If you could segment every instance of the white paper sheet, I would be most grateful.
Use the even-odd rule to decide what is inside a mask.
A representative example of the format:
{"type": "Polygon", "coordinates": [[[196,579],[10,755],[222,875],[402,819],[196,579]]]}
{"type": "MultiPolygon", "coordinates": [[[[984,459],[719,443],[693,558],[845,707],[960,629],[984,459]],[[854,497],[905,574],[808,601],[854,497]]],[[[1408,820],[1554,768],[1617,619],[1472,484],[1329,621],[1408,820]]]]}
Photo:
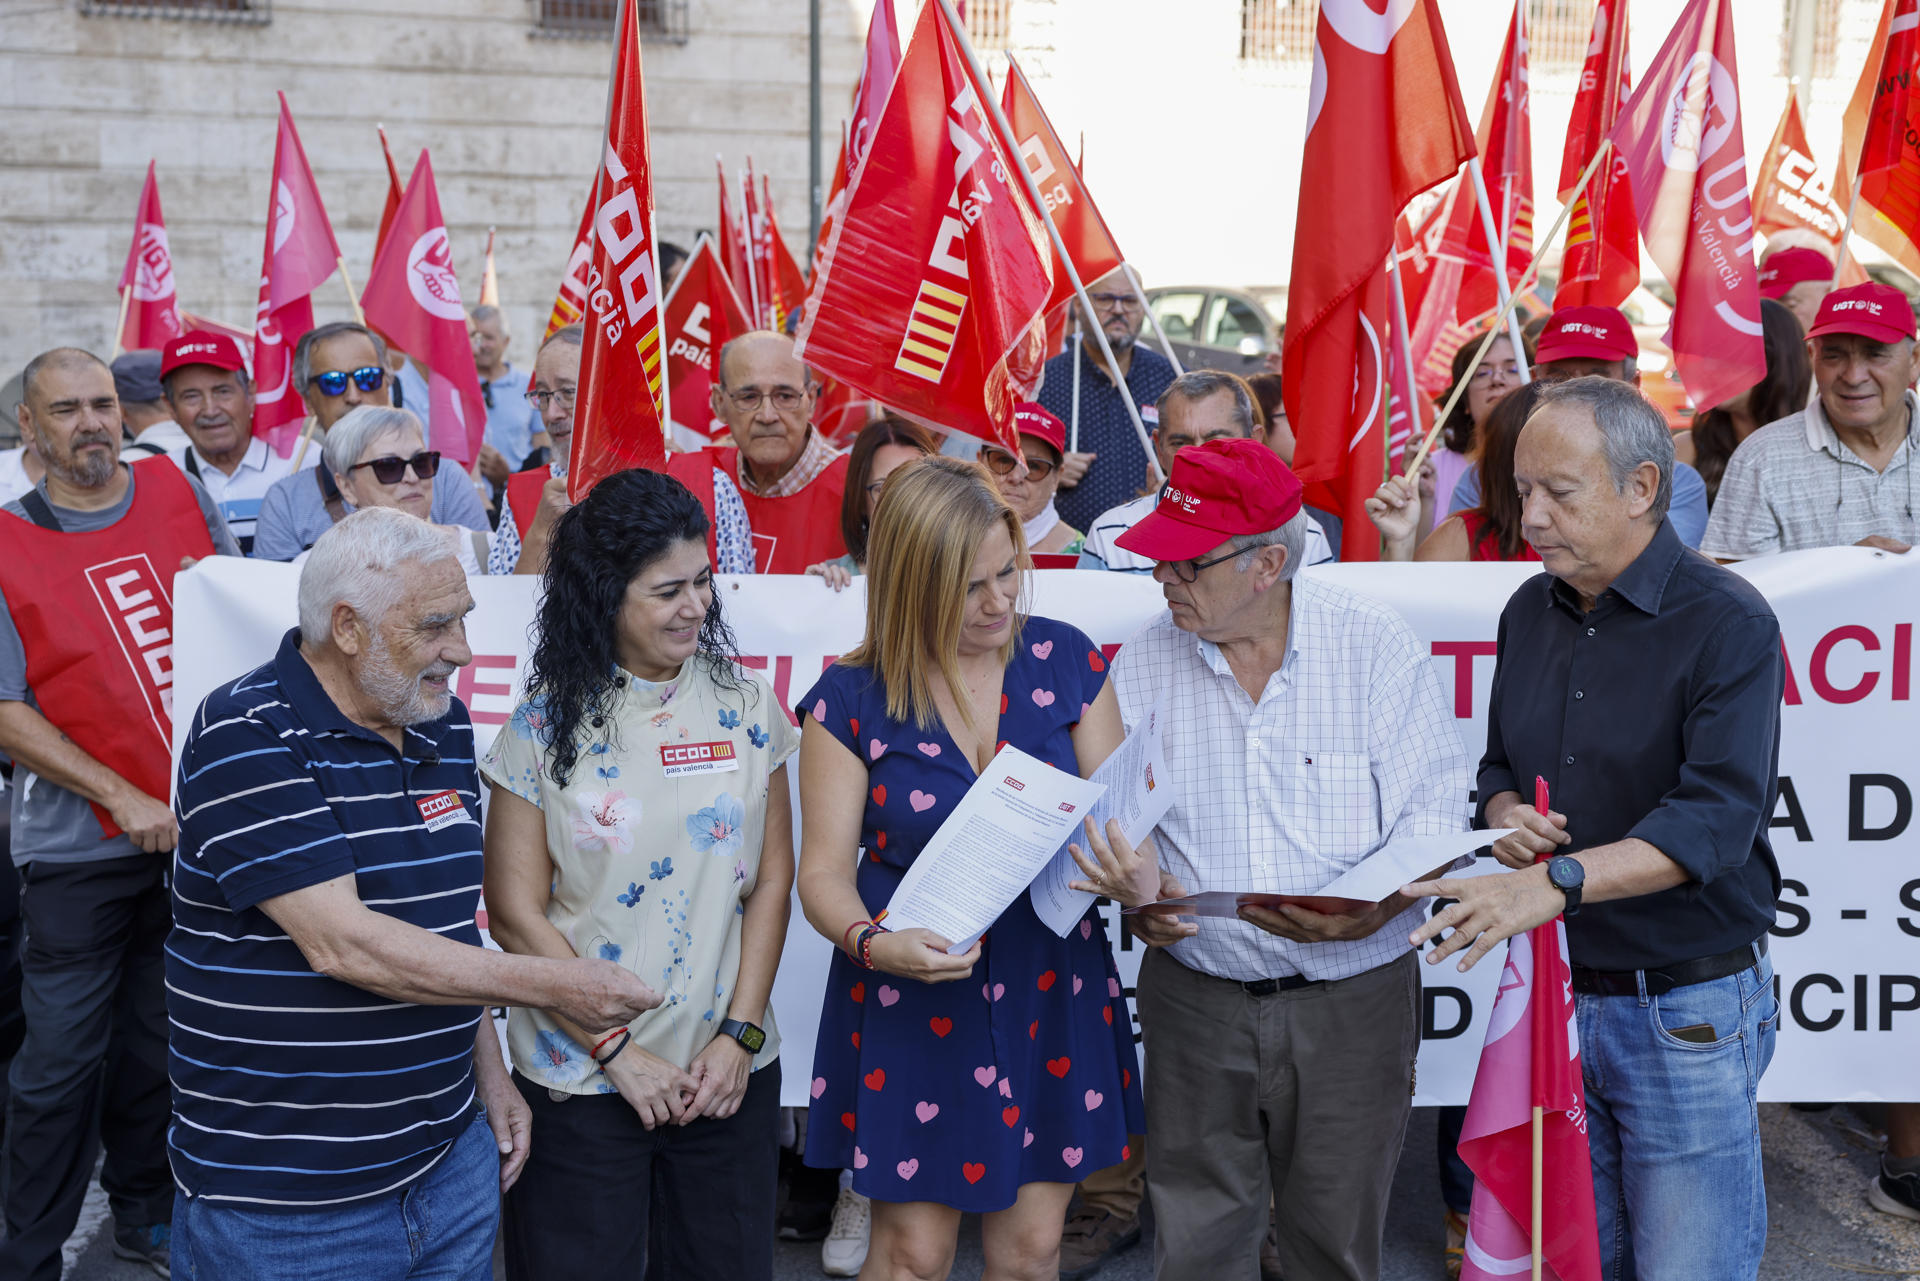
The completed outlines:
{"type": "MultiPolygon", "coordinates": [[[[1108,788],[1088,813],[1103,836],[1109,818],[1117,818],[1128,841],[1137,847],[1151,832],[1175,800],[1171,771],[1167,768],[1163,748],[1163,698],[1157,701],[1122,743],[1094,773],[1091,780],[1108,788]]],[[[1085,878],[1066,847],[1077,840],[1084,846],[1084,829],[1078,823],[1052,859],[1033,881],[1028,893],[1036,915],[1059,936],[1065,937],[1095,900],[1094,894],[1070,888],[1071,881],[1085,878]]]]}
{"type": "Polygon", "coordinates": [[[887,906],[884,923],[893,930],[921,927],[951,941],[950,954],[964,953],[1034,879],[1105,791],[1105,785],[1058,770],[1011,746],[1002,747],[970,790],[919,853],[887,906]]]}

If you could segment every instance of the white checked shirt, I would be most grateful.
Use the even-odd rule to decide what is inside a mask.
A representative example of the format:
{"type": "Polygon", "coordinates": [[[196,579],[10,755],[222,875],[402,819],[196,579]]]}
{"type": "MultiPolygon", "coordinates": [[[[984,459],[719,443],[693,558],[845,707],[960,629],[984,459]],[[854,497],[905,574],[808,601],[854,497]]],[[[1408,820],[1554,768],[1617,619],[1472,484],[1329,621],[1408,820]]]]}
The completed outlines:
{"type": "MultiPolygon", "coordinates": [[[[1394,610],[1340,587],[1303,576],[1292,580],[1289,654],[1255,703],[1238,684],[1217,646],[1177,628],[1165,614],[1125,643],[1111,673],[1128,728],[1166,692],[1165,752],[1180,798],[1153,833],[1161,864],[1191,892],[1209,890],[1314,893],[1391,838],[1444,834],[1468,828],[1469,763],[1425,646],[1394,610]]],[[[1349,977],[1399,958],[1424,913],[1416,905],[1363,940],[1300,945],[1236,920],[1200,918],[1198,935],[1174,945],[1171,953],[1190,969],[1240,982],[1302,974],[1319,981],[1349,977]]]]}

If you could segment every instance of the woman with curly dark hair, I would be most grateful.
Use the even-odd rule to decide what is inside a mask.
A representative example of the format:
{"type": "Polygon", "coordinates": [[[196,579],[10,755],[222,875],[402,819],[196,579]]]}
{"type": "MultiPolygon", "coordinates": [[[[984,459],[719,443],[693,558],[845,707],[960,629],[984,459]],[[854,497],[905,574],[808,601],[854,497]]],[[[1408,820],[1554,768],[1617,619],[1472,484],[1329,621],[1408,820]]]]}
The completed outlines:
{"type": "Polygon", "coordinates": [[[1761,308],[1766,373],[1760,382],[1737,396],[1695,416],[1690,430],[1675,436],[1676,461],[1694,466],[1706,484],[1709,506],[1715,498],[1726,464],[1739,444],[1763,426],[1806,409],[1809,397],[1811,371],[1806,342],[1794,313],[1780,302],[1763,298],[1761,308]]]}
{"type": "Polygon", "coordinates": [[[493,787],[486,836],[485,894],[492,937],[509,952],[548,957],[596,956],[625,965],[666,995],[663,1004],[623,1028],[582,1027],[545,1010],[514,1008],[507,1033],[517,1081],[542,1138],[504,1205],[507,1273],[516,1280],[570,1275],[771,1277],[780,1076],[770,994],[787,924],[794,867],[786,762],[799,738],[769,686],[740,667],[714,591],[706,543],[708,519],[695,496],[669,475],[634,469],[607,478],[557,521],[548,557],[525,696],[479,767],[493,787]]]}

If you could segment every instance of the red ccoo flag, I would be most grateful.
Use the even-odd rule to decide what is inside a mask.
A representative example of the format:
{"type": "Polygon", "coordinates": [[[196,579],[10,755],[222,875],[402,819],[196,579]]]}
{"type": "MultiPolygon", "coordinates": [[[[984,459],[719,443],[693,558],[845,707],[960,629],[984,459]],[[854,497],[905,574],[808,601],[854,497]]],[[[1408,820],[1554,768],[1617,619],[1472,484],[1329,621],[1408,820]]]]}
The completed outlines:
{"type": "Polygon", "coordinates": [[[178,306],[170,249],[158,192],[155,165],[151,160],[140,199],[133,237],[118,288],[126,298],[124,324],[114,340],[123,349],[158,348],[185,329],[178,306]]]}
{"type": "Polygon", "coordinates": [[[922,11],[871,146],[853,179],[800,331],[797,352],[809,365],[905,413],[945,429],[1017,450],[1013,403],[1031,397],[1040,373],[1044,307],[1053,287],[1046,233],[1014,176],[1009,157],[983,106],[989,86],[975,82],[941,5],[928,2],[922,11]]]}
{"type": "Polygon", "coordinates": [[[569,497],[578,502],[603,478],[634,466],[659,470],[664,465],[667,422],[662,393],[664,346],[658,260],[653,225],[653,190],[638,27],[637,0],[620,0],[602,163],[592,204],[595,236],[588,277],[589,287],[569,472],[569,497]]]}
{"type": "Polygon", "coordinates": [[[1294,471],[1308,484],[1308,501],[1344,518],[1342,560],[1377,560],[1379,541],[1363,510],[1384,472],[1383,342],[1388,331],[1385,262],[1394,245],[1394,220],[1412,197],[1452,175],[1475,150],[1435,0],[1406,0],[1379,15],[1366,0],[1323,0],[1319,13],[1283,355],[1284,400],[1297,437],[1294,471]]]}
{"type": "MultiPolygon", "coordinates": [[[[1025,163],[1029,168],[1082,281],[1089,286],[1122,265],[1124,257],[1019,65],[1009,57],[1008,75],[1003,90],[1002,105],[1025,163]]],[[[1054,291],[1048,302],[1048,311],[1071,302],[1074,296],[1071,280],[1056,252],[1053,261],[1054,291]]]]}
{"type": "Polygon", "coordinates": [[[1617,152],[1606,161],[1585,188],[1575,192],[1579,180],[1618,116],[1620,106],[1631,90],[1628,50],[1629,26],[1628,0],[1597,0],[1593,29],[1563,152],[1557,195],[1563,204],[1574,201],[1568,220],[1568,232],[1554,306],[1618,306],[1640,283],[1638,232],[1631,185],[1625,161],[1617,152]]]}
{"type": "Polygon", "coordinates": [[[1675,291],[1676,303],[1666,340],[1689,398],[1697,407],[1717,406],[1757,383],[1765,372],[1757,274],[1752,258],[1753,223],[1741,128],[1732,0],[1689,0],[1638,90],[1624,106],[1609,136],[1628,166],[1639,225],[1649,254],[1675,291]]]}
{"type": "Polygon", "coordinates": [[[1920,0],[1885,0],[1880,22],[1843,120],[1840,162],[1832,189],[1836,193],[1852,193],[1855,173],[1863,171],[1853,229],[1887,253],[1910,272],[1920,272],[1920,150],[1899,145],[1900,138],[1920,130],[1920,98],[1909,90],[1915,68],[1915,45],[1920,34],[1920,0]],[[1893,129],[1896,112],[1905,118],[1904,130],[1893,129]],[[1895,162],[1891,168],[1875,168],[1887,159],[1891,149],[1895,162]]]}
{"type": "MultiPolygon", "coordinates": [[[[1525,0],[1516,0],[1506,39],[1476,134],[1496,227],[1506,246],[1506,271],[1509,288],[1517,288],[1533,257],[1532,226],[1534,213],[1525,0]]],[[[1460,260],[1465,267],[1455,304],[1454,321],[1468,326],[1499,307],[1499,293],[1492,266],[1499,253],[1489,250],[1482,217],[1469,176],[1451,205],[1439,253],[1460,260]]]]}
{"type": "Polygon", "coordinates": [[[473,359],[467,321],[428,154],[422,150],[385,243],[374,261],[362,301],[368,322],[428,368],[429,415],[433,436],[428,446],[466,467],[477,456],[487,423],[486,406],[473,359]]]}
{"type": "Polygon", "coordinates": [[[291,387],[293,345],[314,326],[310,294],[337,270],[340,254],[283,93],[279,94],[279,120],[254,343],[255,414],[252,431],[283,456],[292,453],[306,409],[299,392],[291,387]]]}
{"type": "Polygon", "coordinates": [[[1805,130],[1797,94],[1790,92],[1770,145],[1757,173],[1752,201],[1757,229],[1768,237],[1786,231],[1812,231],[1837,251],[1846,215],[1817,171],[1805,130]]]}
{"type": "Polygon", "coordinates": [[[689,259],[665,302],[665,327],[672,421],[679,426],[723,444],[727,428],[712,415],[709,399],[714,355],[733,337],[752,329],[746,309],[728,279],[710,236],[702,233],[695,243],[689,259]]]}

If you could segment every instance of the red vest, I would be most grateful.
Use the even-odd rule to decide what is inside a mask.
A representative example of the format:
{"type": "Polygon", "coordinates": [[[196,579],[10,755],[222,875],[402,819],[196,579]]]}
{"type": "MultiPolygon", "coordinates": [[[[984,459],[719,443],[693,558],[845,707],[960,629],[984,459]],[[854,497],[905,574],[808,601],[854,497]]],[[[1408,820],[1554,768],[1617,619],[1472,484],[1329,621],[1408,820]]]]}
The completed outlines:
{"type": "Polygon", "coordinates": [[[539,504],[545,484],[551,477],[551,466],[547,465],[510,475],[506,488],[512,515],[523,545],[527,538],[539,504]]]}
{"type": "MultiPolygon", "coordinates": [[[[128,513],[108,528],[82,533],[50,530],[7,513],[0,513],[0,540],[9,550],[0,560],[0,586],[25,652],[27,681],[45,717],[94,758],[154,799],[168,797],[173,709],[173,612],[170,592],[182,558],[215,554],[205,517],[186,477],[163,455],[131,463],[135,495],[128,513]]],[[[121,832],[98,804],[92,806],[106,838],[121,832]]]]}
{"type": "Polygon", "coordinates": [[[712,514],[712,469],[724,471],[740,491],[753,532],[755,569],[758,573],[801,574],[811,564],[837,559],[847,553],[840,522],[848,459],[843,453],[797,494],[782,498],[759,497],[749,493],[740,480],[737,447],[709,447],[694,453],[675,455],[669,459],[669,471],[700,496],[708,511],[712,514]]]}

